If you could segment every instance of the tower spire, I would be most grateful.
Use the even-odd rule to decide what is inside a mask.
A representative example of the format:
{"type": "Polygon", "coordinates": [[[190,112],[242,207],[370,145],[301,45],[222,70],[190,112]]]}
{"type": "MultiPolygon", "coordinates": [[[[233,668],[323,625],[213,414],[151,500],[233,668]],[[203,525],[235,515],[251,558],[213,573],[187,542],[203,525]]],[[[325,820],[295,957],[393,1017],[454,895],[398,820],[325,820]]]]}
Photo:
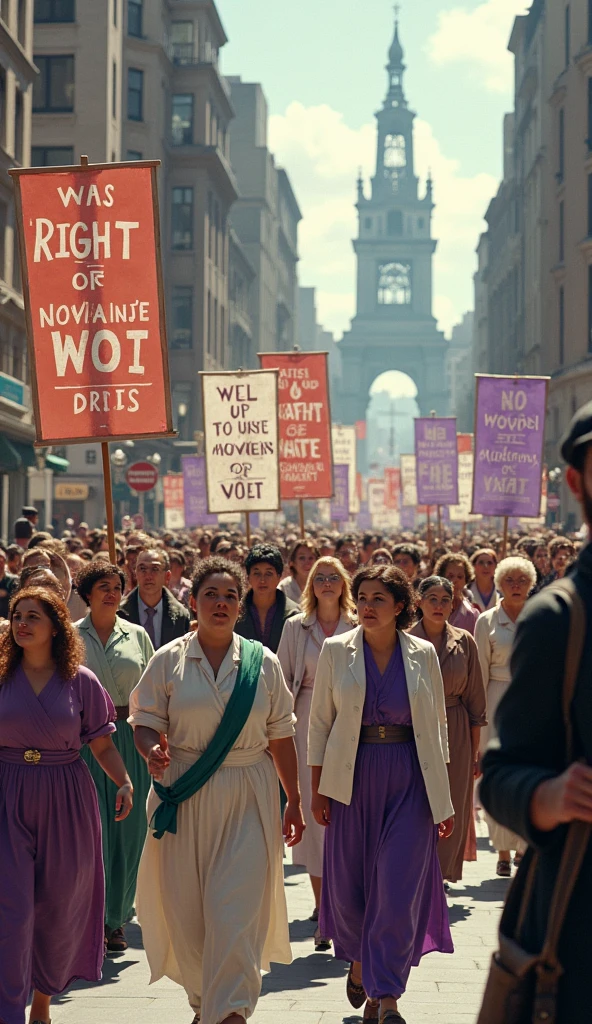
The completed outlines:
{"type": "Polygon", "coordinates": [[[397,2],[394,6],[395,18],[394,37],[388,55],[388,63],[386,67],[389,78],[389,87],[384,106],[407,106],[403,88],[403,77],[406,66],[404,62],[404,53],[399,34],[399,19],[401,7],[397,2]]]}

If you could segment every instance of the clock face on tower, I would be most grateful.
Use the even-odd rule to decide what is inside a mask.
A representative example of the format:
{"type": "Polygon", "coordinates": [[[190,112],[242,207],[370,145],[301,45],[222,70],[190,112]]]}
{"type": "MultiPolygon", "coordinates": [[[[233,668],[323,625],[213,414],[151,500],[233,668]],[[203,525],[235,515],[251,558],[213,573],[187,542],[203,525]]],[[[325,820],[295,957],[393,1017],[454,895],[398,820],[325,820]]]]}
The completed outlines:
{"type": "Polygon", "coordinates": [[[406,167],[406,148],[404,135],[398,134],[396,135],[390,134],[386,136],[384,151],[384,164],[385,168],[397,170],[406,167]]]}

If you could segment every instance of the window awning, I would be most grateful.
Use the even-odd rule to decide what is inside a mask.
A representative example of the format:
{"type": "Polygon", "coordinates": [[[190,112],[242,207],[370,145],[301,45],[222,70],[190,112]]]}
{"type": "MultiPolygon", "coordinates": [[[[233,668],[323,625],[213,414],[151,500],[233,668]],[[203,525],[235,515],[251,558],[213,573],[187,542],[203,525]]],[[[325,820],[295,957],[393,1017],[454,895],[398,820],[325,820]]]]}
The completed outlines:
{"type": "Polygon", "coordinates": [[[24,467],[33,467],[37,466],[35,452],[33,445],[29,443],[12,440],[10,443],[12,447],[16,450],[24,467]]]}
{"type": "Polygon", "coordinates": [[[15,471],[21,468],[23,463],[19,453],[16,449],[16,445],[12,443],[4,436],[0,434],[0,471],[6,473],[15,471]]]}
{"type": "Polygon", "coordinates": [[[64,473],[68,471],[70,467],[70,464],[68,460],[52,454],[49,454],[45,456],[46,467],[51,469],[57,473],[64,473]]]}

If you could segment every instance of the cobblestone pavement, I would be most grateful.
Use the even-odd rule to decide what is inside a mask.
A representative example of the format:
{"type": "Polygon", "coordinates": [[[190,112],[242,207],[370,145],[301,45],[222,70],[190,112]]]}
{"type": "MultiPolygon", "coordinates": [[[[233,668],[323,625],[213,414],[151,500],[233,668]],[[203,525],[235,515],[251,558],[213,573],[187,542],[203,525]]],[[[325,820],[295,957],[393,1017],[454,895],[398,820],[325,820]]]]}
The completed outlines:
{"type": "MultiPolygon", "coordinates": [[[[412,972],[410,986],[399,1006],[407,1024],[474,1024],[479,1007],[507,883],[495,876],[496,856],[490,851],[481,825],[478,863],[465,865],[465,884],[454,886],[449,899],[450,913],[455,950],[454,955],[432,954],[424,957],[420,966],[412,972]]],[[[264,978],[262,995],[252,1022],[258,1024],[355,1024],[362,1019],[349,1005],[345,996],[345,965],[327,954],[315,953],[312,938],[315,926],[308,919],[313,905],[307,876],[298,868],[286,865],[286,881],[294,962],[289,967],[277,966],[264,978]]],[[[127,929],[130,946],[125,954],[106,962],[103,983],[92,986],[77,985],[53,1006],[53,1024],[190,1024],[192,1015],[183,992],[167,979],[148,988],[149,973],[138,927],[131,924],[127,929]]]]}

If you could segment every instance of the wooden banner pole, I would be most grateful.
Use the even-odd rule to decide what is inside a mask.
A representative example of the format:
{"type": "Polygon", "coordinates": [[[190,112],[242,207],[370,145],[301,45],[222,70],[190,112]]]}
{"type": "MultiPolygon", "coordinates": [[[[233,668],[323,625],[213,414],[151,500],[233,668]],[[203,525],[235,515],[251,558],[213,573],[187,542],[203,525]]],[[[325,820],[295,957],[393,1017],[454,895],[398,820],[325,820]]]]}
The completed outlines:
{"type": "Polygon", "coordinates": [[[105,441],[101,443],[104,489],[109,552],[110,561],[113,565],[117,565],[116,558],[115,531],[112,487],[111,468],[109,448],[109,442],[105,441]]]}
{"type": "Polygon", "coordinates": [[[509,519],[506,515],[504,518],[503,542],[502,545],[502,559],[506,558],[507,554],[508,541],[509,523],[509,519]]]}
{"type": "Polygon", "coordinates": [[[247,545],[250,549],[251,545],[251,531],[250,512],[245,512],[246,520],[246,535],[247,545]]]}
{"type": "Polygon", "coordinates": [[[442,521],[441,510],[442,506],[437,504],[437,519],[438,541],[442,545],[442,521]]]}
{"type": "Polygon", "coordinates": [[[304,502],[301,498],[299,501],[299,515],[300,533],[300,537],[304,539],[305,533],[305,525],[304,506],[304,502]]]}
{"type": "Polygon", "coordinates": [[[430,505],[426,506],[427,510],[427,535],[428,551],[428,555],[431,559],[433,549],[432,534],[430,514],[430,505]]]}

